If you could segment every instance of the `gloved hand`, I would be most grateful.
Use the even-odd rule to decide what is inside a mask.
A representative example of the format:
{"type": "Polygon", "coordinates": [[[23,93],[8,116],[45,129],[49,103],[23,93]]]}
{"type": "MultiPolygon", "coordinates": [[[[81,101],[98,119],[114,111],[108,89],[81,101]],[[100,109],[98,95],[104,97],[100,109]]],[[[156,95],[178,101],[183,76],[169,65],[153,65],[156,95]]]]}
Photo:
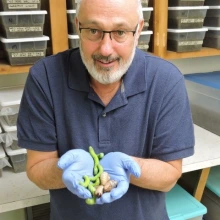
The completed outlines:
{"type": "Polygon", "coordinates": [[[62,179],[68,190],[72,192],[74,194],[83,199],[92,198],[92,196],[89,190],[79,184],[80,182],[84,182],[83,176],[88,175],[86,176],[92,177],[93,175],[94,160],[93,159],[89,153],[81,149],[72,149],[74,150],[70,150],[63,155],[59,160],[57,164],[59,168],[63,170],[62,179]]]}
{"type": "Polygon", "coordinates": [[[109,192],[105,193],[99,198],[96,199],[96,204],[99,204],[110,203],[122,197],[127,191],[129,187],[130,181],[130,174],[134,175],[135,177],[139,178],[141,174],[141,170],[138,164],[129,156],[123,153],[119,152],[111,152],[104,156],[100,163],[105,171],[109,174],[111,179],[117,181],[118,183],[117,187],[113,189],[109,192]]]}

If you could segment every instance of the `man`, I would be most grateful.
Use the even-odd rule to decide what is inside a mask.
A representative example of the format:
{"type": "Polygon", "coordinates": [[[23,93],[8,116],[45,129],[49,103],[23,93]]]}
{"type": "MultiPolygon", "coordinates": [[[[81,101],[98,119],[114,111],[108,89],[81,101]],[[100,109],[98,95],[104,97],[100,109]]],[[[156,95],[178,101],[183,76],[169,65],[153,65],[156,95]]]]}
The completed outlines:
{"type": "Polygon", "coordinates": [[[75,22],[80,38],[80,49],[72,49],[41,60],[32,67],[27,80],[22,99],[18,120],[18,138],[20,146],[28,149],[27,174],[31,181],[41,188],[50,190],[51,212],[51,220],[123,220],[168,220],[165,203],[165,193],[173,187],[182,173],[182,159],[193,154],[194,139],[191,115],[183,77],[177,68],[170,63],[157,57],[152,56],[136,48],[139,36],[143,26],[143,19],[140,0],[81,0],[78,4],[75,22]],[[85,203],[85,199],[91,198],[91,193],[79,184],[84,175],[92,176],[94,163],[88,151],[88,146],[92,146],[97,153],[103,152],[105,155],[100,164],[119,182],[115,189],[96,200],[96,205],[90,206],[85,203]]]}

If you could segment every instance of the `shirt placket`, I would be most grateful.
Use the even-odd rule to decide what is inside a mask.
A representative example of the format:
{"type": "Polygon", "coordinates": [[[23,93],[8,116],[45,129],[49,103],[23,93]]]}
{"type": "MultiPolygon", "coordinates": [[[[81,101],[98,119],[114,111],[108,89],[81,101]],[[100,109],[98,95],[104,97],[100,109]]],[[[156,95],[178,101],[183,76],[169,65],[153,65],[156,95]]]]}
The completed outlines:
{"type": "Polygon", "coordinates": [[[98,121],[99,127],[98,125],[99,133],[99,147],[102,148],[110,147],[111,144],[110,139],[110,124],[111,122],[110,117],[110,113],[106,113],[104,110],[101,115],[99,117],[98,121]]]}

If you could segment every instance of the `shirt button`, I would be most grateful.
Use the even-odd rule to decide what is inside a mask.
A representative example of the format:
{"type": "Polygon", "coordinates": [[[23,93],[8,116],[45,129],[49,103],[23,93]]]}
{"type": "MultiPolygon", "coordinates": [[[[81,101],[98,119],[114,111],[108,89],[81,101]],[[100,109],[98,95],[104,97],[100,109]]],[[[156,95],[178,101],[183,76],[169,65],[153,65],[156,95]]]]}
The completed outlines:
{"type": "Polygon", "coordinates": [[[106,117],[106,113],[102,113],[104,114],[101,116],[106,117]]]}

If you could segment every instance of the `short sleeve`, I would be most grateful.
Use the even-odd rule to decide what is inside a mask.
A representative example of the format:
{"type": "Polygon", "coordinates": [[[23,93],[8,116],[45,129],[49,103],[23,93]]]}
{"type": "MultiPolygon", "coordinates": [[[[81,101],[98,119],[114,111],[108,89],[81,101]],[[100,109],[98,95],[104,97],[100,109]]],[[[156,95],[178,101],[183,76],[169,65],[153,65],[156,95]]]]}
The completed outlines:
{"type": "Polygon", "coordinates": [[[21,101],[18,117],[17,125],[18,141],[18,145],[23,148],[41,151],[55,151],[57,148],[57,143],[55,122],[54,117],[53,104],[52,99],[50,93],[50,88],[48,82],[45,68],[43,62],[39,62],[31,68],[27,79],[21,101]]]}
{"type": "Polygon", "coordinates": [[[182,75],[181,78],[172,85],[172,87],[167,86],[167,90],[164,96],[159,115],[157,121],[155,134],[153,144],[153,148],[152,157],[160,159],[166,161],[174,160],[184,158],[190,156],[194,153],[194,147],[195,143],[194,136],[194,131],[191,113],[187,94],[185,86],[184,78],[182,75]]]}

